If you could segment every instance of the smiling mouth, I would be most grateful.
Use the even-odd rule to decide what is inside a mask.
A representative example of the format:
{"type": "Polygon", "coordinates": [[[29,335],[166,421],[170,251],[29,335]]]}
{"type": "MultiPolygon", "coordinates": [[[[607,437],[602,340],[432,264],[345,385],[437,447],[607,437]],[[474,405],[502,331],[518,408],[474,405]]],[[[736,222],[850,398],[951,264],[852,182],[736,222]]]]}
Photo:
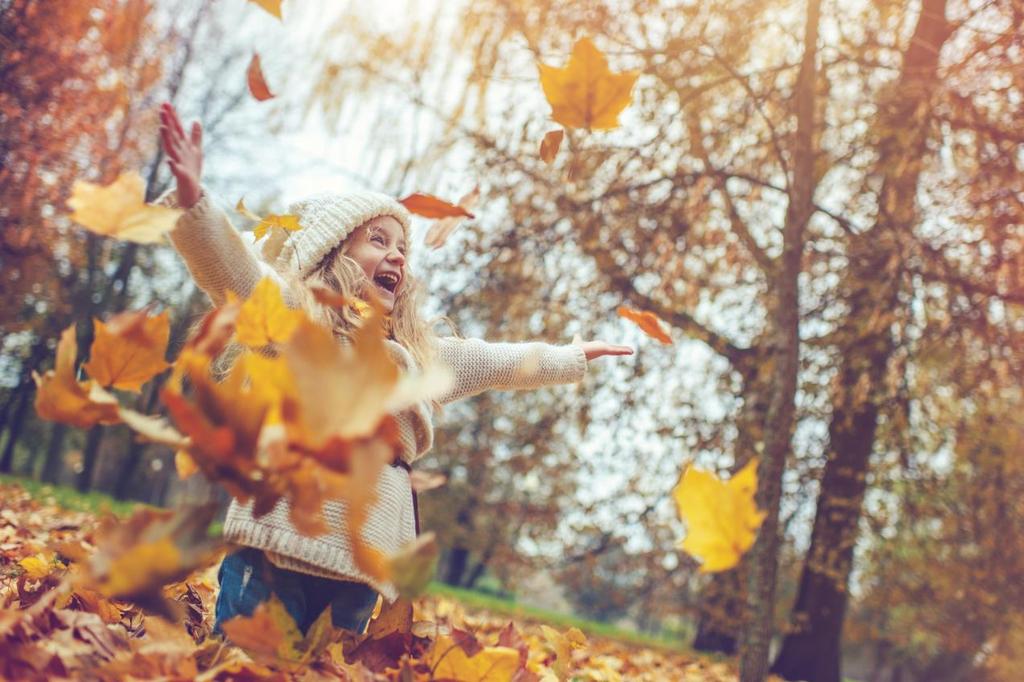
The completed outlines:
{"type": "Polygon", "coordinates": [[[392,273],[382,273],[375,276],[373,280],[377,287],[393,295],[395,294],[399,283],[399,278],[392,273]]]}

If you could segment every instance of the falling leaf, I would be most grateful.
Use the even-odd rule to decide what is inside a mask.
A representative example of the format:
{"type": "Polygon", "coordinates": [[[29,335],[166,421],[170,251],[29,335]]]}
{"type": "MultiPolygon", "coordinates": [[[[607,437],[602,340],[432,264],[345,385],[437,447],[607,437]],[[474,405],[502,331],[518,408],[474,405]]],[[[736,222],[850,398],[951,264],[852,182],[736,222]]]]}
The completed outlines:
{"type": "Polygon", "coordinates": [[[33,378],[37,386],[35,405],[37,413],[41,418],[85,428],[98,424],[114,424],[120,422],[119,405],[115,397],[105,391],[93,381],[79,382],[76,378],[75,365],[77,354],[77,344],[73,325],[62,332],[57,348],[55,367],[41,376],[33,371],[33,378]]]}
{"type": "Polygon", "coordinates": [[[83,365],[86,372],[102,386],[138,392],[143,384],[170,366],[164,359],[169,337],[169,314],[165,311],[159,315],[151,317],[137,313],[123,313],[115,317],[108,325],[94,319],[94,339],[90,352],[90,360],[83,365]],[[141,325],[135,322],[141,316],[141,325]]]}
{"type": "Polygon", "coordinates": [[[542,161],[550,165],[554,160],[560,148],[564,136],[564,132],[561,128],[547,132],[541,143],[539,154],[542,161]]]}
{"type": "Polygon", "coordinates": [[[432,667],[433,679],[449,679],[464,682],[500,682],[511,680],[519,668],[519,651],[509,647],[485,647],[473,656],[469,655],[452,637],[443,635],[437,638],[428,660],[432,667]]]}
{"type": "Polygon", "coordinates": [[[650,312],[632,309],[625,306],[621,306],[616,310],[620,316],[637,324],[644,333],[666,345],[670,345],[672,341],[668,334],[661,328],[661,322],[657,316],[650,312]]]}
{"type": "Polygon", "coordinates": [[[473,214],[465,208],[451,203],[432,195],[421,193],[414,193],[398,201],[407,209],[415,214],[428,218],[436,219],[454,217],[475,218],[473,214]]]}
{"type": "Polygon", "coordinates": [[[441,487],[447,482],[447,476],[441,473],[424,471],[415,468],[410,475],[410,481],[414,491],[421,493],[441,487]]]}
{"type": "Polygon", "coordinates": [[[687,524],[687,535],[679,547],[701,561],[701,572],[708,573],[727,570],[736,566],[742,556],[754,543],[765,513],[758,510],[754,498],[757,487],[757,458],[749,462],[727,482],[723,482],[713,474],[687,466],[673,493],[680,516],[687,524]]]}
{"type": "Polygon", "coordinates": [[[184,480],[190,477],[199,470],[194,461],[187,451],[180,450],[175,452],[174,461],[176,471],[180,479],[184,480]]]}
{"type": "Polygon", "coordinates": [[[400,550],[390,558],[390,571],[391,581],[396,587],[402,596],[410,599],[419,595],[423,592],[434,577],[439,555],[439,547],[434,532],[428,532],[421,535],[400,550]]]}
{"type": "Polygon", "coordinates": [[[111,185],[104,186],[79,180],[74,183],[68,204],[73,210],[70,218],[92,232],[102,235],[139,243],[157,243],[163,241],[163,235],[174,228],[182,211],[178,209],[145,203],[145,183],[138,173],[132,171],[121,174],[111,185]]]}
{"type": "Polygon", "coordinates": [[[290,309],[286,306],[279,286],[271,277],[264,277],[256,286],[249,298],[241,306],[236,323],[236,337],[238,341],[252,348],[258,348],[278,343],[284,343],[290,338],[302,316],[300,311],[290,309]]]}
{"type": "Polygon", "coordinates": [[[123,422],[136,433],[138,440],[168,446],[174,448],[181,448],[189,445],[188,439],[179,432],[161,416],[144,414],[125,408],[120,408],[119,414],[123,422]]]}
{"type": "Polygon", "coordinates": [[[286,236],[288,232],[293,232],[302,228],[297,215],[287,214],[270,214],[265,217],[261,217],[246,207],[242,198],[236,205],[236,211],[248,219],[257,223],[253,228],[254,239],[258,241],[269,233],[273,236],[278,235],[286,236]]]}
{"type": "Polygon", "coordinates": [[[619,126],[618,116],[631,102],[631,91],[638,76],[637,72],[612,73],[608,67],[606,58],[588,38],[581,38],[574,46],[568,64],[563,69],[539,63],[541,85],[552,110],[552,117],[556,122],[569,127],[592,129],[611,129],[619,126]]]}
{"type": "Polygon", "coordinates": [[[260,57],[256,54],[253,55],[247,69],[247,82],[250,93],[257,101],[265,101],[274,97],[267,85],[262,72],[260,64],[260,57]]]}
{"type": "Polygon", "coordinates": [[[216,503],[195,507],[184,507],[174,511],[149,508],[137,509],[127,520],[109,516],[102,521],[96,533],[96,544],[99,549],[91,558],[88,574],[84,578],[87,587],[93,588],[110,598],[131,599],[154,608],[162,608],[164,601],[160,591],[163,586],[181,579],[200,565],[212,561],[221,546],[221,540],[207,537],[208,528],[217,510],[216,503]]]}
{"type": "Polygon", "coordinates": [[[257,5],[273,16],[280,20],[282,19],[282,14],[281,10],[282,0],[248,0],[257,5]]]}
{"type": "MultiPolygon", "coordinates": [[[[425,244],[434,249],[440,248],[454,232],[465,220],[464,214],[440,219],[430,226],[424,240],[425,244]]],[[[474,208],[480,196],[480,189],[478,186],[458,200],[458,206],[469,212],[474,208]]]]}

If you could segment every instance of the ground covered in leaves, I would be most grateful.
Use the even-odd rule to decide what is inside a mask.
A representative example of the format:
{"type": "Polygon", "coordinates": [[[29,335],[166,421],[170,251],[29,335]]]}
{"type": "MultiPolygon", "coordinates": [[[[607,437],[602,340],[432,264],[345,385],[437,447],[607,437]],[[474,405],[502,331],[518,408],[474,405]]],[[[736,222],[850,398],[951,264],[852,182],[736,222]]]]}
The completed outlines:
{"type": "Polygon", "coordinates": [[[0,675],[7,679],[189,679],[212,680],[257,679],[442,680],[609,680],[733,680],[736,674],[729,664],[611,641],[587,638],[577,630],[560,631],[540,623],[516,622],[478,610],[467,610],[457,601],[440,597],[421,597],[413,603],[402,602],[378,615],[367,634],[358,636],[330,628],[325,617],[301,637],[280,604],[269,604],[248,619],[235,619],[228,630],[237,647],[211,633],[213,605],[216,597],[216,561],[163,588],[161,598],[147,598],[144,603],[106,598],[111,582],[123,582],[167,559],[159,547],[137,549],[122,566],[103,545],[106,535],[96,536],[103,523],[93,514],[62,509],[48,500],[38,501],[17,485],[0,485],[0,675]],[[97,561],[110,563],[105,584],[85,580],[97,561]]]}

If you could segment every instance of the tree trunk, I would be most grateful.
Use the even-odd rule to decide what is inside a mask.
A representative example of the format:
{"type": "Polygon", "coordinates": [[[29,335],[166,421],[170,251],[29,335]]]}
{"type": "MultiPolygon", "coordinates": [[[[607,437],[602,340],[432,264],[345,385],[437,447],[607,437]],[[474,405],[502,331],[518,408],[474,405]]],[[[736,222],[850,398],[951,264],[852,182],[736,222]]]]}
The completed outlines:
{"type": "Polygon", "coordinates": [[[52,484],[57,484],[62,468],[62,458],[64,441],[67,431],[67,425],[62,423],[54,423],[52,428],[46,456],[41,474],[41,479],[45,482],[52,484]]]}
{"type": "Polygon", "coordinates": [[[773,628],[778,562],[779,526],[782,480],[787,458],[792,448],[792,436],[795,424],[800,352],[800,300],[799,277],[802,267],[806,226],[814,210],[815,174],[815,95],[817,87],[817,50],[820,0],[808,0],[801,66],[795,89],[796,123],[793,146],[793,167],[784,227],[782,251],[770,274],[774,302],[769,309],[772,340],[772,382],[774,390],[770,398],[766,422],[773,427],[766,432],[763,455],[758,468],[757,504],[766,514],[749,558],[748,596],[749,614],[741,631],[740,682],[761,682],[767,677],[773,628]]]}
{"type": "MultiPolygon", "coordinates": [[[[701,593],[698,615],[697,631],[691,646],[698,651],[731,655],[736,653],[739,634],[745,618],[747,593],[746,588],[747,563],[745,559],[739,566],[729,571],[713,574],[701,593]]],[[[740,393],[746,397],[736,421],[737,439],[735,444],[733,473],[739,470],[760,452],[764,445],[765,427],[771,393],[770,373],[764,370],[771,365],[757,351],[736,365],[744,379],[740,393]]],[[[760,340],[752,346],[758,350],[766,345],[760,340]]]]}
{"type": "Polygon", "coordinates": [[[8,474],[12,472],[15,447],[19,440],[34,387],[31,380],[21,384],[17,389],[18,393],[17,400],[8,430],[8,438],[5,444],[3,452],[0,456],[0,472],[8,474]]]}
{"type": "Polygon", "coordinates": [[[893,131],[880,141],[879,167],[883,180],[878,221],[873,229],[851,247],[850,314],[848,328],[856,330],[845,346],[830,428],[830,452],[824,469],[813,533],[787,635],[772,671],[790,680],[837,682],[841,679],[840,659],[841,631],[847,604],[847,591],[867,475],[876,431],[879,405],[884,398],[884,373],[894,349],[891,312],[898,306],[900,239],[912,233],[917,214],[916,197],[922,159],[926,151],[930,98],[936,88],[938,56],[951,30],[945,18],[945,0],[925,0],[906,53],[901,75],[880,121],[880,129],[893,131]]]}
{"type": "Polygon", "coordinates": [[[445,574],[444,582],[449,585],[457,587],[462,586],[462,581],[468,565],[469,551],[466,547],[456,546],[449,550],[445,574]]]}
{"type": "Polygon", "coordinates": [[[98,460],[99,450],[103,439],[104,429],[102,425],[99,424],[92,426],[88,433],[86,444],[83,453],[83,468],[77,478],[76,487],[79,492],[86,492],[91,489],[94,474],[98,460]]]}

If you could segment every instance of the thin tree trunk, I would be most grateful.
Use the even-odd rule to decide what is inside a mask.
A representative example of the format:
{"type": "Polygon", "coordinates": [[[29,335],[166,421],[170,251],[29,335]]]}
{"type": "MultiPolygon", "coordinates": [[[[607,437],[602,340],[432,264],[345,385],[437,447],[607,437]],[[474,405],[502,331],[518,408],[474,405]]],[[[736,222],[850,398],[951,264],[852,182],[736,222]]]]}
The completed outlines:
{"type": "Polygon", "coordinates": [[[945,17],[946,0],[924,0],[914,33],[905,54],[902,72],[880,123],[881,129],[893,131],[880,141],[879,168],[883,177],[878,224],[851,248],[850,329],[861,329],[845,346],[830,428],[830,450],[823,474],[810,550],[806,557],[790,627],[772,671],[788,679],[815,682],[838,682],[841,678],[841,634],[848,598],[847,590],[880,405],[884,397],[884,374],[895,345],[891,330],[893,319],[877,312],[891,313],[898,306],[900,249],[899,240],[912,232],[917,216],[916,193],[928,134],[929,102],[936,87],[939,52],[952,31],[945,17]]]}
{"type": "Polygon", "coordinates": [[[34,392],[32,381],[22,382],[18,389],[17,402],[15,406],[8,431],[8,436],[0,460],[0,472],[8,474],[12,472],[15,449],[23,428],[27,411],[31,397],[34,392]]]}
{"type": "Polygon", "coordinates": [[[763,458],[760,462],[757,502],[766,515],[751,553],[748,583],[749,618],[743,625],[740,652],[740,682],[762,682],[768,675],[770,646],[772,639],[778,563],[779,533],[779,515],[782,481],[787,457],[791,450],[795,419],[800,347],[799,322],[800,311],[799,278],[802,267],[805,228],[813,212],[816,183],[814,170],[815,148],[815,94],[817,86],[817,50],[820,0],[809,0],[806,14],[803,56],[795,92],[797,126],[794,137],[793,168],[783,235],[782,251],[773,273],[775,296],[771,310],[774,391],[770,400],[767,421],[772,427],[766,434],[763,458]]]}
{"type": "Polygon", "coordinates": [[[51,430],[50,439],[45,460],[41,474],[41,479],[45,482],[52,484],[57,484],[62,468],[62,458],[64,441],[67,431],[67,425],[62,423],[54,423],[51,430]]]}
{"type": "Polygon", "coordinates": [[[104,426],[97,424],[89,429],[82,459],[83,469],[79,474],[76,481],[76,489],[81,492],[86,492],[91,489],[96,466],[98,462],[98,456],[104,433],[104,426]]]}

